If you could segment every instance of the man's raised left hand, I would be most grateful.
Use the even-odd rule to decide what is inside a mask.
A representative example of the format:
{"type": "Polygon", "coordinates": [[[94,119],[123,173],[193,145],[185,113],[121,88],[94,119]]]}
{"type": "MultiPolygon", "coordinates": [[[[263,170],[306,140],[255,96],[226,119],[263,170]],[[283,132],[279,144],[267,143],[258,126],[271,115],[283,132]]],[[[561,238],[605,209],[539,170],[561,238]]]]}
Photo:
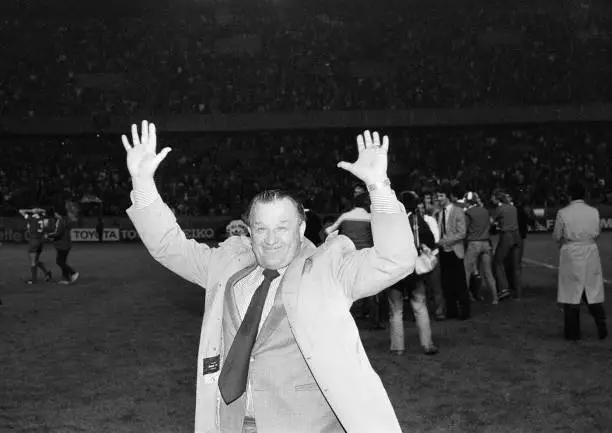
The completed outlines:
{"type": "Polygon", "coordinates": [[[385,135],[380,139],[379,133],[375,131],[371,134],[369,130],[365,130],[363,134],[358,135],[357,139],[358,151],[358,159],[353,163],[342,161],[337,164],[338,167],[348,171],[368,185],[386,180],[387,176],[389,138],[385,135]]]}

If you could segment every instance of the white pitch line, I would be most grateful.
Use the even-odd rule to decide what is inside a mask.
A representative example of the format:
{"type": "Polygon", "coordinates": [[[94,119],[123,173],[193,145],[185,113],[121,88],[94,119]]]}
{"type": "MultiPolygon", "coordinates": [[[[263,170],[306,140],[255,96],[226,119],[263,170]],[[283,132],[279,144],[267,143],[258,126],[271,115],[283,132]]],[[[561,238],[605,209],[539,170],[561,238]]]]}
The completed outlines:
{"type": "MultiPolygon", "coordinates": [[[[523,262],[524,262],[536,265],[550,269],[554,270],[558,270],[558,266],[551,265],[546,263],[534,260],[527,258],[523,258],[523,262]]],[[[612,284],[612,281],[605,279],[604,278],[604,283],[608,284],[612,284]]]]}

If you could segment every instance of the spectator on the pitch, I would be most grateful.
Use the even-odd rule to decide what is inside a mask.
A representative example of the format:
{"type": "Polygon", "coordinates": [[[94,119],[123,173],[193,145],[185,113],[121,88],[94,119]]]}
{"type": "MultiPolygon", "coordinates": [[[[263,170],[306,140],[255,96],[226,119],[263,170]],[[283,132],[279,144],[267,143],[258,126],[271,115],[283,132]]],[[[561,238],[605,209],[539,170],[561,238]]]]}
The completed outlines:
{"type": "Polygon", "coordinates": [[[517,299],[522,298],[522,288],[519,257],[522,240],[519,230],[517,209],[512,203],[510,197],[504,191],[498,190],[492,194],[491,200],[496,207],[491,218],[498,224],[499,230],[499,241],[496,247],[494,258],[494,266],[497,285],[500,300],[513,296],[517,299]],[[514,286],[510,287],[506,272],[506,260],[511,260],[510,266],[513,277],[514,286]]]}
{"type": "MultiPolygon", "coordinates": [[[[478,195],[474,192],[468,192],[464,198],[467,206],[466,213],[466,249],[464,262],[466,277],[466,281],[469,287],[472,276],[476,270],[482,271],[485,280],[491,292],[493,305],[498,303],[498,296],[496,282],[493,274],[492,265],[492,245],[490,237],[490,228],[491,224],[489,211],[484,207],[478,195]]],[[[478,294],[474,294],[477,299],[479,298],[478,294]]]]}
{"type": "Polygon", "coordinates": [[[100,216],[97,221],[96,226],[95,228],[99,243],[103,242],[104,238],[104,225],[103,220],[100,216]]]}
{"type": "Polygon", "coordinates": [[[438,218],[441,236],[438,245],[440,249],[440,261],[442,286],[445,299],[446,313],[446,318],[458,318],[462,320],[470,318],[471,314],[470,298],[465,276],[465,268],[463,262],[465,251],[466,222],[464,210],[454,203],[457,199],[452,187],[448,182],[437,187],[436,197],[441,209],[438,218]]]}
{"type": "MultiPolygon", "coordinates": [[[[340,234],[347,236],[355,245],[356,249],[370,248],[373,244],[371,225],[370,203],[369,196],[364,187],[356,186],[353,192],[353,207],[348,211],[340,215],[336,221],[325,229],[326,236],[336,231],[340,234]]],[[[366,311],[364,315],[368,317],[371,329],[384,329],[381,323],[380,314],[379,294],[358,301],[354,306],[354,311],[358,311],[360,307],[366,311]]]]}
{"type": "MultiPolygon", "coordinates": [[[[390,349],[392,354],[402,356],[405,351],[403,310],[405,295],[409,297],[417,329],[421,347],[425,354],[430,355],[437,354],[438,350],[433,342],[430,318],[427,305],[427,299],[426,284],[429,279],[429,273],[420,275],[414,273],[387,289],[387,294],[389,310],[390,349]]],[[[424,214],[418,207],[422,202],[415,193],[402,194],[402,200],[412,229],[416,248],[419,253],[436,250],[437,239],[437,229],[435,221],[431,221],[432,217],[424,214]],[[415,243],[418,238],[419,244],[415,243]]]]}
{"type": "Polygon", "coordinates": [[[569,188],[570,203],[557,213],[553,234],[553,238],[560,244],[558,283],[558,302],[564,305],[564,337],[569,340],[579,340],[581,337],[579,308],[581,303],[585,302],[596,323],[599,339],[607,338],[608,332],[606,322],[606,314],[603,306],[604,300],[604,284],[598,247],[596,241],[600,234],[600,219],[598,210],[584,203],[585,189],[581,183],[573,183],[569,188]]]}

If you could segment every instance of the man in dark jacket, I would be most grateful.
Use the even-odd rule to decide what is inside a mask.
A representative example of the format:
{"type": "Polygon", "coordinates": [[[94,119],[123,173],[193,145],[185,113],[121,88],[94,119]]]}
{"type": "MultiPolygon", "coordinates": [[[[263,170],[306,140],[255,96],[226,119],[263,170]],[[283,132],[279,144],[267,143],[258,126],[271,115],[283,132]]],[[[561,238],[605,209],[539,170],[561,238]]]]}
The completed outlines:
{"type": "Polygon", "coordinates": [[[72,244],[71,239],[71,222],[67,215],[67,211],[63,205],[55,213],[56,220],[53,232],[49,234],[49,238],[52,240],[57,252],[56,259],[56,263],[61,269],[63,278],[59,282],[59,284],[70,284],[76,282],[79,277],[79,273],[77,272],[67,264],[67,258],[71,249],[72,244]]]}
{"type": "Polygon", "coordinates": [[[317,213],[312,210],[312,202],[309,200],[305,200],[303,203],[306,216],[306,226],[305,237],[307,238],[317,246],[321,245],[324,239],[323,238],[324,228],[321,219],[317,213]]]}

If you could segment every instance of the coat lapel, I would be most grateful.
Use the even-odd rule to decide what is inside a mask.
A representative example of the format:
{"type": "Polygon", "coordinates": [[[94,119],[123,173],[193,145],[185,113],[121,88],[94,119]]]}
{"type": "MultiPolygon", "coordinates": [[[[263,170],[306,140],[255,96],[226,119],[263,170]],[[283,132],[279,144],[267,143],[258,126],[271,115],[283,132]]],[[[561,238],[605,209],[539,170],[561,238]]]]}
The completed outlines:
{"type": "Polygon", "coordinates": [[[225,302],[232,302],[234,308],[229,308],[229,313],[232,321],[238,330],[241,324],[241,320],[238,314],[238,310],[236,301],[236,297],[233,291],[233,286],[240,280],[245,277],[257,267],[257,263],[254,263],[234,273],[227,281],[225,291],[225,302]]]}

